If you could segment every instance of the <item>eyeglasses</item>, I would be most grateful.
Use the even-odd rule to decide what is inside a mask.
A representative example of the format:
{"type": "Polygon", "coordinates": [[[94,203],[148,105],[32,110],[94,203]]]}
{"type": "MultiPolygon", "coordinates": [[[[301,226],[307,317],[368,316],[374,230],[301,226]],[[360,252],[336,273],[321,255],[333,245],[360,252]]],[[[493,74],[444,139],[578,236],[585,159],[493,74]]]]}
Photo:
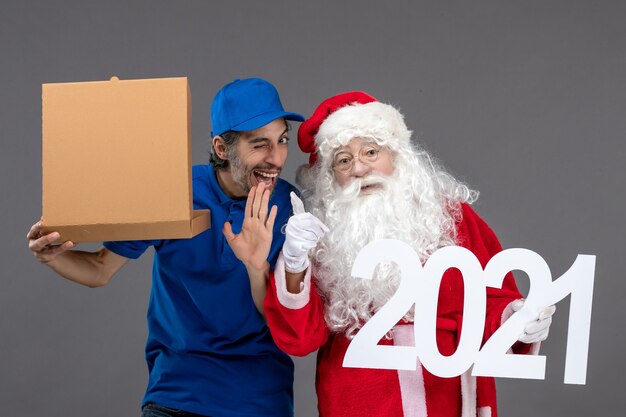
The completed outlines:
{"type": "Polygon", "coordinates": [[[352,154],[346,151],[342,151],[336,154],[333,161],[333,169],[342,173],[347,173],[351,171],[357,158],[361,163],[369,165],[377,160],[380,152],[381,152],[381,148],[373,144],[364,144],[359,150],[357,154],[352,154]]]}

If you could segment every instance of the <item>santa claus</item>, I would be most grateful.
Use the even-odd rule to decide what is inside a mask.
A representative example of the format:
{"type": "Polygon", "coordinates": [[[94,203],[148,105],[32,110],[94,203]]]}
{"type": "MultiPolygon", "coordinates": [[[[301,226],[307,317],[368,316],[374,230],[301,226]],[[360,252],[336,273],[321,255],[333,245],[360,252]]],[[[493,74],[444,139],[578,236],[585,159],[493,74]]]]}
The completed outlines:
{"type": "MultiPolygon", "coordinates": [[[[353,336],[390,298],[398,288],[399,272],[394,263],[380,263],[372,281],[351,277],[351,270],[356,256],[365,245],[377,239],[390,238],[409,243],[424,263],[437,248],[457,244],[472,251],[484,266],[502,248],[492,230],[470,207],[479,194],[446,173],[428,153],[410,141],[411,134],[398,110],[362,92],[350,92],[326,99],[301,126],[298,133],[300,148],[311,154],[310,165],[298,175],[308,213],[299,199],[293,194],[294,215],[289,221],[282,253],[271,276],[264,307],[267,321],[277,346],[291,355],[305,355],[318,350],[316,386],[320,416],[399,416],[442,417],[497,416],[494,378],[474,377],[468,373],[455,378],[441,378],[430,373],[418,362],[416,372],[342,367],[345,352],[353,336]]],[[[463,311],[463,280],[458,269],[449,269],[443,276],[437,310],[437,343],[442,355],[453,354],[460,336],[463,311]]],[[[510,273],[500,289],[488,289],[484,341],[524,302],[510,273]]],[[[546,339],[554,308],[550,307],[529,325],[514,349],[524,352],[530,348],[528,344],[546,339]]],[[[411,345],[413,341],[413,313],[411,309],[379,344],[411,345]]]]}

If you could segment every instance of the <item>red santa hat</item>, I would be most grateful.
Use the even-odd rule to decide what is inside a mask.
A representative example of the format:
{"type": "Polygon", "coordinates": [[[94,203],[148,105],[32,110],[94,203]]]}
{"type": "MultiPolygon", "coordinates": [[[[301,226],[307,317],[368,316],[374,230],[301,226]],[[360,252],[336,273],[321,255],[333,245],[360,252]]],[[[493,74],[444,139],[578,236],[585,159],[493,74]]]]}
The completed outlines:
{"type": "Polygon", "coordinates": [[[409,141],[411,133],[406,127],[402,114],[393,106],[379,102],[375,98],[364,92],[355,91],[338,94],[325,100],[317,107],[312,116],[301,124],[298,133],[298,142],[302,151],[310,154],[309,165],[313,166],[317,161],[319,153],[326,157],[333,150],[340,146],[347,144],[351,139],[356,137],[375,138],[386,142],[393,147],[393,140],[409,141]]]}

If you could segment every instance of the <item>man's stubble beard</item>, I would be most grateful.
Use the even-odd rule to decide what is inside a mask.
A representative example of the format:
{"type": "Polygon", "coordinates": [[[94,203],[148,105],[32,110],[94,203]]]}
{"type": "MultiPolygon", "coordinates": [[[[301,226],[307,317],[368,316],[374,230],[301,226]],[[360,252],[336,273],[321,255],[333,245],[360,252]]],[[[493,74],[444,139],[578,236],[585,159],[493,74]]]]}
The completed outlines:
{"type": "Polygon", "coordinates": [[[234,151],[229,153],[229,162],[230,166],[231,176],[234,182],[240,186],[247,195],[251,188],[250,180],[251,169],[241,163],[241,159],[237,155],[234,151]]]}
{"type": "MultiPolygon", "coordinates": [[[[229,148],[229,168],[233,181],[242,188],[246,195],[250,192],[252,186],[250,182],[251,173],[256,169],[265,170],[272,170],[278,168],[270,164],[263,164],[252,167],[243,164],[235,151],[234,146],[231,151],[229,148]]],[[[273,186],[270,191],[272,195],[274,191],[274,187],[273,186]]]]}

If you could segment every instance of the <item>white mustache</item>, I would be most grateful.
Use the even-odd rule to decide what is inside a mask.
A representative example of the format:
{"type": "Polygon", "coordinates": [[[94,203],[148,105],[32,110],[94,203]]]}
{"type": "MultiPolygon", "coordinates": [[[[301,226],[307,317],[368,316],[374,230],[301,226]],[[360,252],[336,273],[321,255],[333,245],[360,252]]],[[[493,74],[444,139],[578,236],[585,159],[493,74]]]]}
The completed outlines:
{"type": "Polygon", "coordinates": [[[361,184],[361,188],[368,186],[377,185],[383,185],[386,183],[387,179],[379,176],[377,175],[371,175],[367,177],[360,180],[361,184]]]}
{"type": "Polygon", "coordinates": [[[363,187],[375,185],[382,185],[383,189],[389,181],[389,178],[374,174],[371,174],[366,177],[360,178],[356,178],[351,182],[342,188],[338,189],[336,196],[337,200],[342,201],[348,201],[356,199],[361,193],[361,190],[363,187]]]}

